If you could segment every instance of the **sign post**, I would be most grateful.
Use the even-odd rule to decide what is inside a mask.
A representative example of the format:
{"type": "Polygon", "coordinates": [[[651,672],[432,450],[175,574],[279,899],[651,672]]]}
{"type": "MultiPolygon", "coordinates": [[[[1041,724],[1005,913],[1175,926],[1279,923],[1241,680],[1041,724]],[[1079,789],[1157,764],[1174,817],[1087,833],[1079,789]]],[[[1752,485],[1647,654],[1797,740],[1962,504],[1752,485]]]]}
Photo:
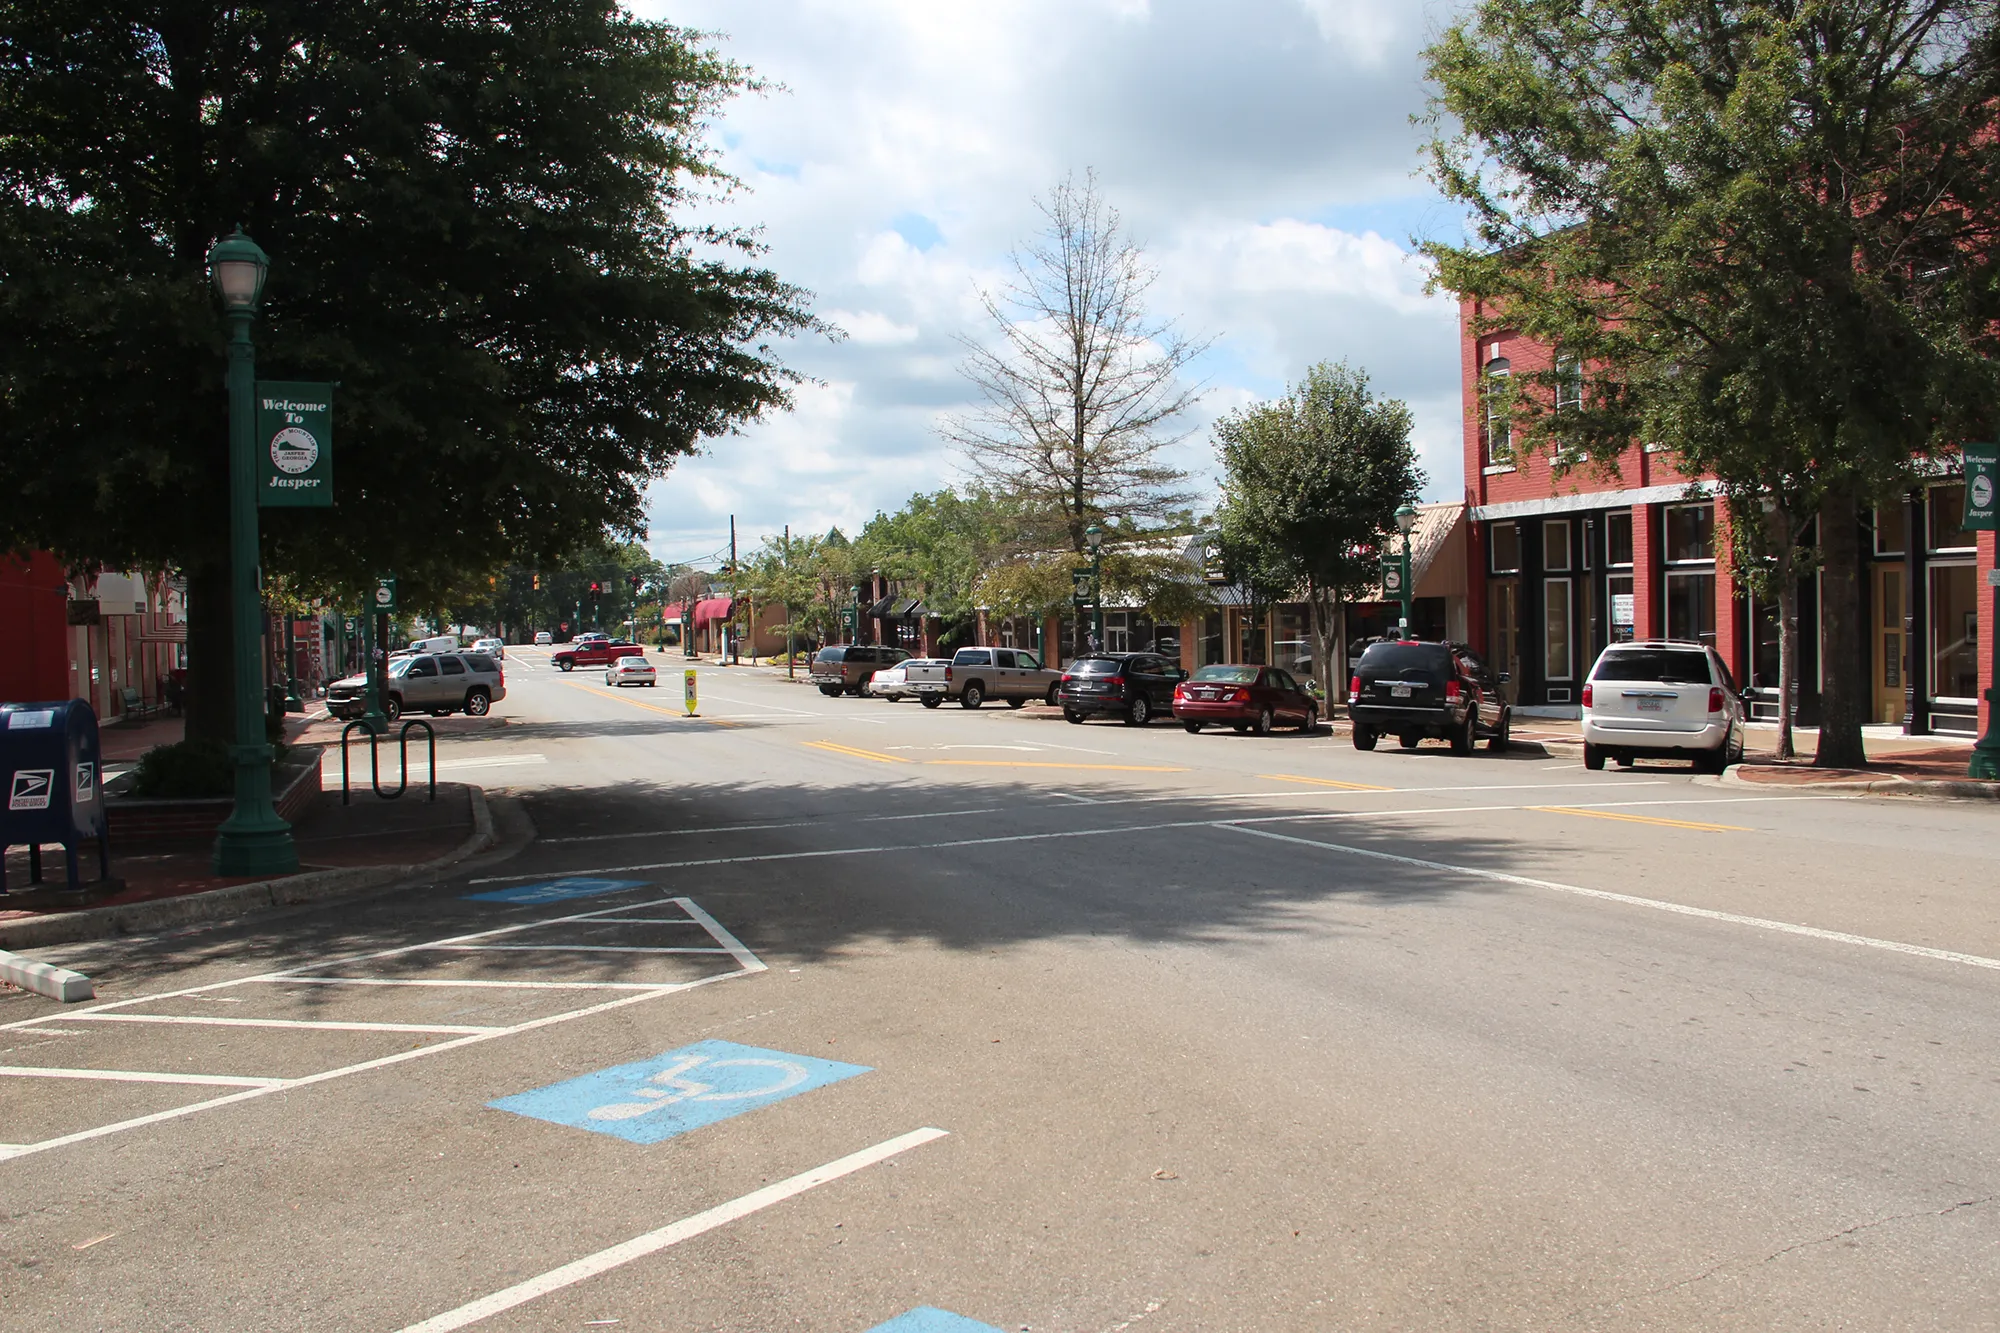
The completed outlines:
{"type": "MultiPolygon", "coordinates": [[[[2000,443],[1970,444],[1964,447],[1965,501],[1964,527],[1971,531],[2000,532],[2000,443]]],[[[1996,726],[1996,712],[2000,712],[2000,651],[1993,654],[1993,680],[1983,694],[1987,704],[1986,726],[1969,759],[1968,776],[1981,779],[2000,780],[2000,726],[1996,726]]],[[[2000,585],[1993,592],[1993,617],[1988,626],[2000,628],[2000,585]]],[[[1988,637],[1995,631],[1989,627],[1988,637]]]]}
{"type": "Polygon", "coordinates": [[[372,734],[380,735],[386,733],[388,721],[381,708],[386,658],[389,616],[397,610],[397,578],[392,575],[378,576],[363,622],[369,632],[364,641],[366,683],[363,720],[372,734]]]}
{"type": "Polygon", "coordinates": [[[1410,624],[1412,616],[1412,600],[1409,584],[1409,553],[1407,548],[1399,554],[1383,557],[1381,562],[1382,586],[1385,599],[1400,603],[1401,615],[1398,639],[1410,638],[1410,624]]]}

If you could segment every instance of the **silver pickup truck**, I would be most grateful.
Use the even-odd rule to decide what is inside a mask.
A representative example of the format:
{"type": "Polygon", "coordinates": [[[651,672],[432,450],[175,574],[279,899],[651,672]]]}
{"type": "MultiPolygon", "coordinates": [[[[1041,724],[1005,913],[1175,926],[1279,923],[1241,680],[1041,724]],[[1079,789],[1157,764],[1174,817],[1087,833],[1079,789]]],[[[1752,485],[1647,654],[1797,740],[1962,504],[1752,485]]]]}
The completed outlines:
{"type": "Polygon", "coordinates": [[[1033,700],[1055,704],[1062,671],[1045,667],[1033,652],[1020,649],[980,647],[958,649],[949,663],[911,664],[906,670],[906,689],[928,708],[938,707],[948,698],[956,698],[964,708],[978,708],[988,699],[1004,700],[1016,709],[1033,700]]]}

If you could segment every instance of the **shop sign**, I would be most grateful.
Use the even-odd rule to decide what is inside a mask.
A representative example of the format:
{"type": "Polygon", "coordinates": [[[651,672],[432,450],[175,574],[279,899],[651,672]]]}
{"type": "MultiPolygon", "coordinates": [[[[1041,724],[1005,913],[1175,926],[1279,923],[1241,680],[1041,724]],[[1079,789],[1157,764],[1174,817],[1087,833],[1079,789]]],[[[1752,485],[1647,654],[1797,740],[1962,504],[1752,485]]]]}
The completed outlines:
{"type": "Polygon", "coordinates": [[[2000,528],[2000,519],[1996,519],[2000,488],[2000,445],[1990,444],[1966,445],[1964,452],[1965,493],[1964,528],[1973,531],[1992,531],[2000,528]]]}
{"type": "Polygon", "coordinates": [[[1615,626],[1632,626],[1636,624],[1635,603],[1635,594],[1611,594],[1611,623],[1615,626]]]}
{"type": "Polygon", "coordinates": [[[331,476],[331,384],[319,383],[276,382],[259,381],[256,386],[256,422],[258,449],[258,502],[260,507],[330,507],[333,503],[331,476]]]}

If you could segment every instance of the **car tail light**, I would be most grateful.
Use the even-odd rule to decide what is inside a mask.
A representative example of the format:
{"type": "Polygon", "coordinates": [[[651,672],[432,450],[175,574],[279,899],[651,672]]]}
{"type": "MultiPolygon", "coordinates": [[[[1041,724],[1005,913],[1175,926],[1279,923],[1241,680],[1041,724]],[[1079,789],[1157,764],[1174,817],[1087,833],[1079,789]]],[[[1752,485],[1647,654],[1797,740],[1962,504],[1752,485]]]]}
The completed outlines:
{"type": "Polygon", "coordinates": [[[1174,698],[1179,699],[1184,697],[1186,688],[1184,684],[1176,684],[1174,692],[1174,698]]]}
{"type": "Polygon", "coordinates": [[[1582,688],[1581,699],[1582,706],[1587,708],[1593,706],[1594,689],[1592,683],[1585,683],[1582,688]]]}
{"type": "Polygon", "coordinates": [[[951,665],[946,665],[944,672],[944,679],[948,684],[953,678],[953,669],[951,665]]]}
{"type": "Polygon", "coordinates": [[[1239,688],[1232,692],[1230,699],[1231,702],[1240,703],[1245,703],[1250,701],[1250,693],[1247,689],[1239,688]]]}
{"type": "Polygon", "coordinates": [[[1724,705],[1724,691],[1719,687],[1711,687],[1708,698],[1708,713],[1719,713],[1723,711],[1724,705]]]}
{"type": "Polygon", "coordinates": [[[1350,699],[1358,698],[1361,690],[1361,681],[1358,674],[1353,674],[1350,680],[1350,699]]]}
{"type": "Polygon", "coordinates": [[[1461,696],[1461,683],[1455,679],[1446,682],[1444,688],[1444,695],[1447,702],[1452,703],[1458,702],[1461,696]]]}

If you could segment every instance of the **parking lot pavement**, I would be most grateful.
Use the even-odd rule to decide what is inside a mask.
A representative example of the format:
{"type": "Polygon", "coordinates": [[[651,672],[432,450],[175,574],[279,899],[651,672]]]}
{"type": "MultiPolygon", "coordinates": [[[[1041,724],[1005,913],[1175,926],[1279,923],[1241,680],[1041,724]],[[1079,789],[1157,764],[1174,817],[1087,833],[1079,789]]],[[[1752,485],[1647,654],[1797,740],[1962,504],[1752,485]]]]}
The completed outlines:
{"type": "Polygon", "coordinates": [[[224,929],[50,952],[98,979],[96,1007],[0,996],[7,1311],[24,1326],[339,1328],[1094,1329],[1981,1327],[1996,1269],[1991,1078],[2000,933],[1986,907],[1989,828],[1959,811],[1727,791],[1662,765],[1600,775],[1542,757],[1353,751],[1342,738],[1220,736],[822,697],[754,672],[702,668],[698,718],[669,689],[619,691],[511,662],[500,720],[440,737],[440,762],[515,758],[479,778],[520,798],[539,835],[521,852],[403,896],[224,929]],[[1925,847],[1921,901],[1911,890],[1911,842],[1925,847]]]}

